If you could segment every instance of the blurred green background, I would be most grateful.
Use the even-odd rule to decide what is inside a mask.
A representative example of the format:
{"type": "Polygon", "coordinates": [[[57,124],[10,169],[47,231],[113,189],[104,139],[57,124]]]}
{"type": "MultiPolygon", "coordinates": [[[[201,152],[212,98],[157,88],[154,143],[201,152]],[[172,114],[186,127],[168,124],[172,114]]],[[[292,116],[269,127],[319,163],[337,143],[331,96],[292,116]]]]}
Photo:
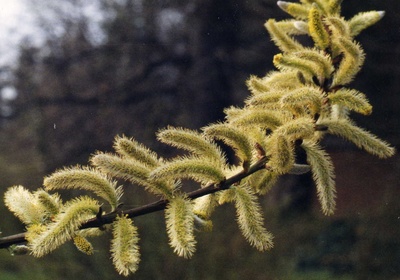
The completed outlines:
{"type": "MultiPolygon", "coordinates": [[[[223,108],[233,105],[242,105],[248,93],[244,83],[250,74],[261,76],[273,69],[272,58],[278,51],[269,38],[262,24],[269,18],[283,19],[288,17],[276,5],[276,1],[263,0],[169,0],[67,0],[61,1],[34,0],[26,2],[36,20],[40,42],[28,37],[17,46],[18,57],[15,62],[0,66],[0,191],[1,197],[9,186],[21,184],[30,189],[41,187],[42,177],[65,165],[86,164],[89,156],[97,150],[111,151],[114,136],[123,134],[134,137],[167,158],[177,152],[155,141],[155,131],[168,125],[179,126],[196,129],[223,118],[223,108]]],[[[142,258],[139,271],[127,279],[388,279],[400,279],[400,207],[399,203],[400,159],[398,155],[388,160],[379,160],[337,138],[327,138],[324,145],[332,156],[337,174],[337,213],[328,218],[321,214],[310,175],[284,176],[268,195],[260,200],[265,212],[266,227],[274,234],[275,247],[269,252],[260,253],[248,245],[237,228],[233,206],[221,206],[214,215],[214,229],[212,233],[198,233],[197,253],[189,260],[177,257],[169,247],[162,212],[136,218],[135,222],[139,229],[142,258]]],[[[400,66],[400,4],[398,0],[376,1],[344,0],[342,13],[347,19],[359,11],[386,10],[386,16],[379,23],[363,32],[358,38],[367,53],[365,66],[351,86],[368,95],[374,107],[372,117],[354,117],[359,125],[375,133],[395,146],[399,146],[400,66]]],[[[40,259],[27,256],[11,256],[7,250],[0,250],[0,280],[27,279],[126,279],[117,275],[109,259],[109,235],[93,240],[96,252],[93,256],[84,256],[69,243],[50,255],[40,259]]],[[[23,228],[1,203],[0,232],[5,236],[21,232],[23,228]]],[[[157,199],[130,185],[123,202],[126,207],[139,206],[157,199]]]]}

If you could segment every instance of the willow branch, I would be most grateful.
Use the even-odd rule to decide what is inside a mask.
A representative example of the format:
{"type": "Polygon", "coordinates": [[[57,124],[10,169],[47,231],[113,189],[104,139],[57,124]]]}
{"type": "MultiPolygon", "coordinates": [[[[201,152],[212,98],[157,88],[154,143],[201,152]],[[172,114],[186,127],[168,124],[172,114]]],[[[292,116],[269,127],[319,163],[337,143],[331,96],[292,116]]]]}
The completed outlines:
{"type": "MultiPolygon", "coordinates": [[[[102,215],[98,215],[82,224],[80,228],[83,229],[101,227],[114,221],[118,215],[122,214],[126,215],[130,218],[132,218],[164,210],[168,204],[168,200],[163,199],[158,201],[135,208],[130,209],[123,211],[119,211],[102,215]]],[[[264,169],[267,161],[267,157],[263,156],[247,170],[244,170],[228,178],[223,182],[211,184],[205,187],[188,193],[187,198],[194,199],[226,189],[239,182],[250,175],[262,169],[264,169]]],[[[0,238],[0,248],[7,248],[10,246],[26,242],[25,233],[20,233],[0,238]]]]}

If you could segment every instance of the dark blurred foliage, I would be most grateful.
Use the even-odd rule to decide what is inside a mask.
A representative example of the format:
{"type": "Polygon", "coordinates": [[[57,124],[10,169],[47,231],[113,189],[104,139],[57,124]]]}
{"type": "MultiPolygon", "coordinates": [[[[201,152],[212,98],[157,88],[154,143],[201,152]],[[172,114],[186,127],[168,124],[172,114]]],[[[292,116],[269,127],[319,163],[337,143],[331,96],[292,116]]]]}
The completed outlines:
{"type": "MultiPolygon", "coordinates": [[[[269,39],[263,25],[267,18],[287,18],[274,1],[150,0],[95,0],[87,1],[71,0],[55,3],[49,0],[35,0],[30,3],[37,15],[46,40],[40,48],[24,40],[19,47],[19,60],[10,68],[4,68],[0,74],[0,87],[14,86],[19,94],[15,100],[1,100],[0,107],[3,117],[0,121],[0,160],[2,193],[11,185],[20,184],[33,189],[40,187],[43,176],[65,165],[86,164],[89,156],[97,150],[111,150],[114,136],[120,134],[131,136],[165,156],[172,156],[177,152],[155,141],[155,131],[168,125],[198,129],[211,122],[222,120],[224,107],[242,104],[248,93],[244,83],[251,73],[260,76],[273,69],[272,58],[278,51],[269,39]],[[102,21],[101,32],[93,32],[91,18],[82,12],[85,3],[99,3],[102,21]]],[[[395,198],[399,195],[399,157],[385,161],[366,155],[341,141],[329,138],[325,144],[332,153],[337,170],[338,192],[338,213],[332,217],[322,217],[316,204],[312,182],[309,176],[284,177],[262,203],[266,213],[266,226],[275,236],[275,247],[271,252],[260,253],[251,248],[240,234],[234,220],[234,212],[231,206],[224,206],[216,212],[213,233],[198,233],[198,252],[190,261],[176,257],[168,246],[162,212],[135,219],[140,231],[142,259],[139,270],[131,279],[398,279],[400,254],[400,208],[395,198]]],[[[369,118],[356,118],[358,123],[395,145],[399,143],[399,117],[400,35],[398,14],[400,4],[399,0],[379,1],[346,0],[342,6],[346,19],[358,11],[387,10],[383,20],[360,35],[358,39],[367,53],[366,65],[352,86],[368,95],[376,111],[369,118]]],[[[0,279],[71,279],[75,277],[90,279],[119,279],[109,260],[107,237],[95,240],[96,254],[92,257],[83,256],[69,244],[46,258],[12,257],[4,250],[0,254],[0,279]]],[[[125,207],[135,207],[157,199],[133,186],[126,190],[125,207]]],[[[6,236],[23,230],[0,203],[1,218],[0,230],[6,236]]]]}

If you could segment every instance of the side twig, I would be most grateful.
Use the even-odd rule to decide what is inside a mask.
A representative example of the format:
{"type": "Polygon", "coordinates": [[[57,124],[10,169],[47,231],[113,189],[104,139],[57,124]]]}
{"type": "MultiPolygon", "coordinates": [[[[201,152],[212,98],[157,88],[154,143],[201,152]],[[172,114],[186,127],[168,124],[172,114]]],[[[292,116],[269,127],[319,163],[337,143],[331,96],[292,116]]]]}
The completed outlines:
{"type": "MultiPolygon", "coordinates": [[[[131,218],[140,216],[159,211],[164,210],[168,204],[168,200],[163,199],[152,203],[123,211],[119,211],[99,216],[98,215],[82,224],[81,229],[101,227],[114,221],[119,214],[124,214],[131,218]]],[[[267,161],[267,157],[263,156],[246,171],[246,169],[217,184],[211,184],[203,188],[191,192],[187,194],[187,198],[194,199],[213,193],[230,188],[234,184],[239,182],[248,176],[262,169],[264,169],[267,161]]],[[[0,238],[0,249],[9,247],[12,245],[20,244],[26,242],[25,233],[16,234],[0,238]]]]}

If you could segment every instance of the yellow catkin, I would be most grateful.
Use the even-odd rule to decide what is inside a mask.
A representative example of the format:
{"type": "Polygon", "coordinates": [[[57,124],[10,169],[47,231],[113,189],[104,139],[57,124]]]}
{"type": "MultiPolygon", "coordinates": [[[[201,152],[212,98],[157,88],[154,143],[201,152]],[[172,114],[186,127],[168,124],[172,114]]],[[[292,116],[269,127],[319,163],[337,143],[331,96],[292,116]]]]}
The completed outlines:
{"type": "Polygon", "coordinates": [[[318,47],[323,50],[324,50],[329,46],[330,42],[330,40],[328,32],[327,32],[323,23],[322,16],[318,8],[314,5],[313,6],[310,10],[309,15],[309,22],[308,20],[309,30],[310,34],[314,41],[317,47],[318,47]]]}
{"type": "Polygon", "coordinates": [[[381,158],[387,158],[393,156],[396,150],[387,143],[376,136],[365,130],[352,124],[349,120],[345,119],[333,120],[321,120],[321,124],[327,126],[330,133],[344,138],[355,144],[356,146],[365,150],[369,153],[377,156],[381,158]]]}
{"type": "Polygon", "coordinates": [[[76,235],[73,239],[74,244],[77,248],[78,250],[87,255],[93,255],[94,251],[92,244],[85,238],[80,235],[76,235]]]}
{"type": "Polygon", "coordinates": [[[176,179],[183,178],[189,178],[194,180],[198,182],[206,184],[210,182],[214,182],[217,183],[223,181],[225,178],[222,167],[221,167],[219,162],[216,162],[206,158],[194,157],[186,157],[176,158],[173,160],[162,165],[158,168],[153,171],[150,175],[150,180],[160,180],[168,178],[172,178],[176,179]]]}
{"type": "Polygon", "coordinates": [[[5,204],[12,213],[16,216],[25,224],[30,225],[28,224],[40,223],[44,218],[46,214],[46,210],[44,206],[40,202],[38,198],[28,190],[21,186],[14,186],[9,188],[4,195],[4,200],[5,204]]]}
{"type": "Polygon", "coordinates": [[[113,263],[118,273],[124,276],[127,276],[132,273],[135,273],[138,268],[138,265],[140,261],[140,255],[139,248],[138,244],[139,240],[137,229],[134,225],[131,219],[125,216],[120,216],[114,221],[112,229],[113,238],[111,242],[111,255],[113,263]]]}
{"type": "Polygon", "coordinates": [[[341,4],[343,0],[329,0],[328,6],[329,10],[329,14],[331,15],[335,15],[340,14],[341,8],[341,4]]]}
{"type": "Polygon", "coordinates": [[[292,167],[294,163],[294,152],[293,148],[288,141],[286,137],[278,134],[273,136],[273,145],[271,148],[272,155],[268,164],[273,171],[279,174],[284,174],[288,172],[292,167]]]}
{"type": "Polygon", "coordinates": [[[290,36],[284,32],[276,26],[276,21],[272,19],[271,19],[266,22],[265,26],[275,44],[284,52],[289,52],[293,51],[300,50],[304,47],[303,46],[290,36]]]}
{"type": "Polygon", "coordinates": [[[306,5],[305,5],[283,1],[278,1],[277,4],[282,10],[286,12],[292,16],[297,19],[307,19],[309,6],[308,8],[306,5]]]}
{"type": "Polygon", "coordinates": [[[124,137],[116,137],[114,143],[114,148],[118,154],[122,155],[121,156],[134,159],[147,166],[151,167],[155,167],[159,165],[159,160],[157,154],[147,148],[142,144],[138,142],[134,139],[123,136],[124,137]]]}
{"type": "Polygon", "coordinates": [[[245,163],[249,164],[252,158],[252,152],[253,148],[249,139],[247,135],[237,127],[227,124],[220,123],[208,126],[204,129],[204,133],[216,139],[221,140],[229,146],[233,148],[235,152],[241,163],[245,163]]]}
{"type": "Polygon", "coordinates": [[[98,213],[100,205],[97,201],[88,197],[79,197],[68,202],[59,214],[55,217],[55,221],[48,225],[47,229],[31,241],[30,245],[33,255],[37,257],[41,257],[51,252],[67,241],[71,239],[79,228],[79,226],[91,217],[93,217],[98,213]]]}
{"type": "Polygon", "coordinates": [[[191,201],[183,197],[179,196],[171,200],[165,212],[166,223],[167,231],[169,238],[169,242],[175,253],[179,256],[186,258],[190,258],[193,254],[195,250],[196,241],[193,234],[194,226],[194,219],[193,206],[191,201]]]}
{"type": "Polygon", "coordinates": [[[356,15],[352,18],[349,21],[349,25],[351,33],[351,36],[357,36],[360,32],[379,21],[381,19],[382,19],[386,12],[382,11],[371,11],[369,12],[363,12],[356,15]]]}
{"type": "Polygon", "coordinates": [[[237,216],[237,221],[242,232],[247,241],[254,247],[260,251],[265,251],[270,249],[274,246],[272,240],[273,238],[272,234],[267,231],[264,226],[264,220],[262,214],[261,208],[253,191],[247,186],[240,186],[234,188],[235,192],[235,196],[234,200],[237,216]]]}
{"type": "Polygon", "coordinates": [[[336,191],[334,178],[335,176],[332,162],[330,158],[326,152],[320,148],[317,144],[307,141],[303,141],[302,146],[306,152],[307,156],[307,160],[311,168],[313,178],[316,184],[317,192],[320,203],[324,214],[329,215],[333,214],[335,208],[336,202],[335,204],[336,191]]]}
{"type": "Polygon", "coordinates": [[[214,161],[219,161],[223,164],[225,162],[225,158],[219,147],[214,143],[196,131],[182,128],[169,127],[166,129],[160,130],[157,134],[157,138],[162,142],[178,148],[186,150],[194,154],[212,159],[214,161]]]}
{"type": "Polygon", "coordinates": [[[66,168],[55,172],[44,179],[44,185],[47,190],[72,189],[80,189],[90,191],[103,198],[111,205],[114,210],[117,207],[119,198],[122,194],[122,190],[116,187],[116,182],[109,179],[109,177],[92,168],[76,166],[78,167],[66,168]]]}
{"type": "Polygon", "coordinates": [[[335,92],[328,95],[328,99],[332,104],[336,104],[344,106],[348,109],[359,113],[364,115],[368,115],[372,113],[372,107],[365,95],[355,90],[343,88],[335,92]]]}

